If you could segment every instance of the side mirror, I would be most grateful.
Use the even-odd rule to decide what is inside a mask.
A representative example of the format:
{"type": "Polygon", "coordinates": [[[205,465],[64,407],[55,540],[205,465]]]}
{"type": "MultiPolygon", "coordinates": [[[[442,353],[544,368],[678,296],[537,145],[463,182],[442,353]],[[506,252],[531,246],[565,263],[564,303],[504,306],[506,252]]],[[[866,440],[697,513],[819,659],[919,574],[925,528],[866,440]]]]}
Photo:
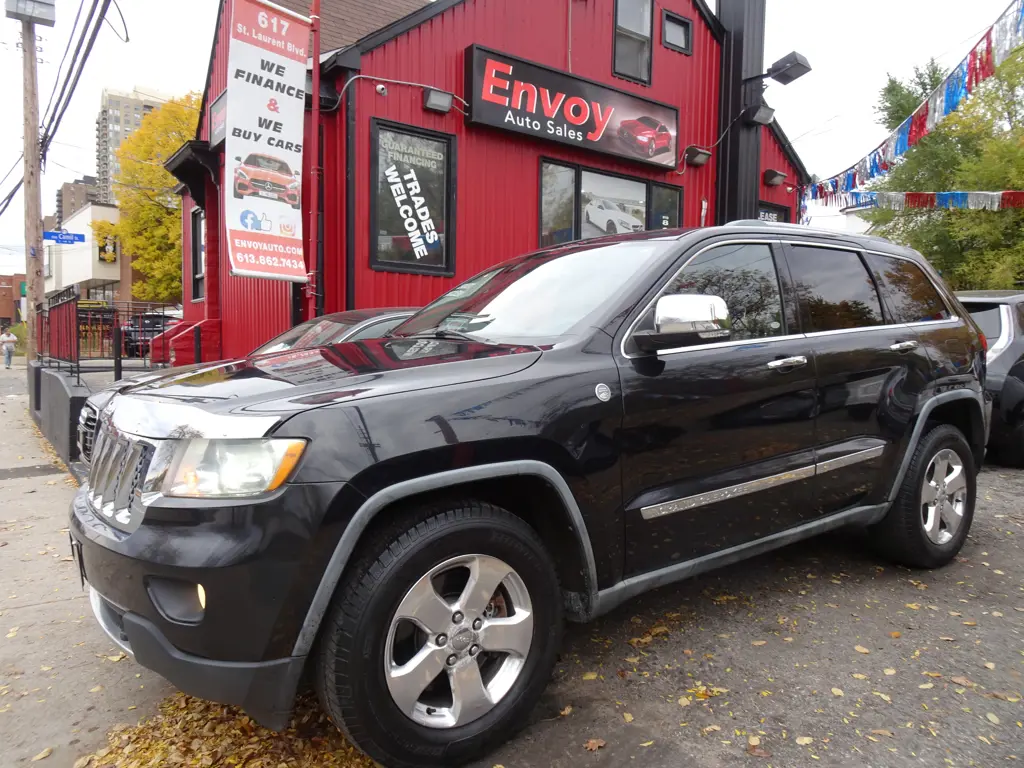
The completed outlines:
{"type": "Polygon", "coordinates": [[[731,336],[728,307],[722,298],[714,295],[687,294],[661,296],[655,305],[654,329],[635,332],[633,337],[639,349],[644,352],[654,353],[661,350],[728,340],[731,336]]]}
{"type": "Polygon", "coordinates": [[[242,158],[240,156],[236,156],[235,159],[235,161],[240,162],[242,161],[242,158]]]}

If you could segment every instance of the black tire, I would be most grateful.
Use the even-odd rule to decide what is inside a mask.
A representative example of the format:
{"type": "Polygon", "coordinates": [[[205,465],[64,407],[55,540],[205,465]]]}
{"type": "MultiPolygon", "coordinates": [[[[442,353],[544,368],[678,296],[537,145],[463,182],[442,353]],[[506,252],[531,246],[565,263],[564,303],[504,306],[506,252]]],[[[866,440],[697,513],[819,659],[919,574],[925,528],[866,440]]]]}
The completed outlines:
{"type": "Polygon", "coordinates": [[[648,144],[647,153],[649,158],[655,156],[656,150],[655,141],[652,139],[648,144]]]}
{"type": "Polygon", "coordinates": [[[585,222],[587,223],[591,223],[591,218],[588,211],[585,211],[585,222]]]}
{"type": "Polygon", "coordinates": [[[617,234],[617,227],[613,221],[609,221],[606,226],[606,233],[610,235],[617,234]]]}
{"type": "Polygon", "coordinates": [[[554,566],[540,538],[530,526],[507,511],[493,505],[469,500],[435,503],[412,511],[359,544],[362,557],[350,564],[337,587],[314,653],[314,680],[318,696],[327,713],[353,743],[378,762],[390,768],[417,768],[460,765],[481,757],[511,737],[524,724],[544,690],[556,660],[562,633],[562,598],[554,566]],[[398,708],[387,687],[384,670],[386,642],[394,613],[411,586],[436,566],[453,557],[470,554],[488,555],[501,559],[515,570],[529,591],[534,619],[532,641],[523,667],[511,688],[489,712],[462,726],[435,729],[417,723],[398,708]]]}
{"type": "Polygon", "coordinates": [[[869,530],[871,541],[877,551],[890,560],[909,567],[924,568],[938,568],[951,562],[965,542],[973,519],[976,495],[976,479],[977,471],[972,451],[963,434],[955,427],[943,424],[932,427],[920,441],[914,453],[895,502],[884,519],[869,530]],[[942,544],[935,543],[926,535],[923,524],[921,492],[932,459],[943,449],[951,449],[963,464],[967,490],[962,520],[950,540],[942,544]]]}

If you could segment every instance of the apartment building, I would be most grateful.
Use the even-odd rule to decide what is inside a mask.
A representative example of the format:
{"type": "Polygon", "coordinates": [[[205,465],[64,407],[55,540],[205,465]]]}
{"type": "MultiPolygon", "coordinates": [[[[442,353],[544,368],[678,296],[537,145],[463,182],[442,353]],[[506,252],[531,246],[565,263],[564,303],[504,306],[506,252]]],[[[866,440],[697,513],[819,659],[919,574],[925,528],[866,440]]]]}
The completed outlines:
{"type": "Polygon", "coordinates": [[[117,196],[114,181],[120,165],[114,153],[124,139],[140,127],[143,116],[164,103],[168,98],[152,88],[137,88],[130,92],[106,89],[102,92],[100,109],[96,122],[96,159],[98,182],[97,202],[115,205],[117,196]]]}
{"type": "Polygon", "coordinates": [[[96,178],[92,176],[85,176],[72,182],[64,182],[56,193],[56,206],[55,211],[56,229],[63,228],[63,223],[88,204],[97,201],[98,191],[96,178]]]}

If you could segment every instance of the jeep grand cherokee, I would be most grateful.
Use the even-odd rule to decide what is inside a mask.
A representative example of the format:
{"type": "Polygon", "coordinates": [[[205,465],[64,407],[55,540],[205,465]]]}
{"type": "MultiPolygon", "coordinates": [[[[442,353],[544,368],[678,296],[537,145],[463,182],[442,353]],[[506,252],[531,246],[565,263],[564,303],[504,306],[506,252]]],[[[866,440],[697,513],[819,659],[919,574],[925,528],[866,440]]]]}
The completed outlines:
{"type": "Polygon", "coordinates": [[[516,258],[469,280],[412,316],[386,338],[193,367],[107,393],[96,427],[89,479],[72,503],[71,536],[99,623],[117,645],[188,693],[240,706],[268,727],[285,727],[302,673],[308,672],[324,708],[355,744],[386,766],[454,765],[480,757],[522,726],[551,676],[565,618],[587,622],[647,590],[841,526],[862,526],[883,555],[909,567],[938,568],[956,556],[970,529],[987,428],[984,337],[928,264],[916,253],[878,239],[754,222],[717,228],[627,235],[559,246],[516,258]]]}

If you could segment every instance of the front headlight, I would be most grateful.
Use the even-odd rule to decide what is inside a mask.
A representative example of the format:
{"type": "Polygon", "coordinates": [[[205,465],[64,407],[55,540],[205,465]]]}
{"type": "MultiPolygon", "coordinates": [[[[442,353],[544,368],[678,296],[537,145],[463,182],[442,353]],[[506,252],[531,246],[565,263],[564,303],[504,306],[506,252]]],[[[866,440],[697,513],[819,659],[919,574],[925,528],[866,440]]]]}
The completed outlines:
{"type": "Polygon", "coordinates": [[[620,226],[628,229],[632,229],[634,223],[620,219],[618,223],[620,226]]]}
{"type": "Polygon", "coordinates": [[[248,181],[249,179],[248,175],[243,171],[241,170],[237,170],[236,172],[239,179],[243,180],[248,181]]]}
{"type": "Polygon", "coordinates": [[[641,142],[646,142],[650,141],[650,136],[644,135],[639,135],[638,137],[637,135],[637,140],[641,142]]]}
{"type": "Polygon", "coordinates": [[[238,440],[222,439],[194,439],[179,442],[166,472],[151,465],[150,480],[156,480],[152,489],[161,491],[165,496],[200,498],[245,497],[276,490],[288,479],[307,445],[304,440],[267,438],[238,440]],[[154,468],[163,476],[158,479],[153,477],[154,468]]]}
{"type": "Polygon", "coordinates": [[[300,184],[298,181],[293,181],[295,182],[290,183],[287,188],[290,189],[295,189],[299,188],[300,184]]]}

